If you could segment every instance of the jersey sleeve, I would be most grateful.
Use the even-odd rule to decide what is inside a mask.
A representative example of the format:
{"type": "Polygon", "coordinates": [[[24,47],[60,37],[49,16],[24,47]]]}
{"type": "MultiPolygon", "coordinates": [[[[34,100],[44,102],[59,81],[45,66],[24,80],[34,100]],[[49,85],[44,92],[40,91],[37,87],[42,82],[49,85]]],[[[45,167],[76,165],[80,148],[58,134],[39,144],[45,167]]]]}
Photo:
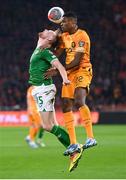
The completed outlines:
{"type": "Polygon", "coordinates": [[[76,47],[75,51],[78,52],[85,52],[85,45],[86,47],[87,43],[90,43],[90,41],[89,37],[87,33],[83,31],[84,32],[81,32],[78,38],[76,43],[76,47]]]}
{"type": "Polygon", "coordinates": [[[44,59],[50,63],[51,64],[54,60],[58,60],[58,59],[54,54],[53,52],[48,49],[45,49],[44,52],[44,59]]]}

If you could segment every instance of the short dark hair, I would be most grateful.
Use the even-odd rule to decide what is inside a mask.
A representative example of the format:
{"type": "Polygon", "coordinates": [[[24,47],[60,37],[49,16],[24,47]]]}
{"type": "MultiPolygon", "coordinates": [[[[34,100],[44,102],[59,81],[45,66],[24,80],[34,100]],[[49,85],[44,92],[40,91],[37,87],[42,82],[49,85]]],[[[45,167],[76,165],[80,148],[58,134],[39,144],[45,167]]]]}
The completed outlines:
{"type": "Polygon", "coordinates": [[[66,12],[63,16],[63,17],[67,17],[70,18],[68,17],[73,18],[77,20],[77,16],[74,12],[70,11],[68,12],[66,12]]]}

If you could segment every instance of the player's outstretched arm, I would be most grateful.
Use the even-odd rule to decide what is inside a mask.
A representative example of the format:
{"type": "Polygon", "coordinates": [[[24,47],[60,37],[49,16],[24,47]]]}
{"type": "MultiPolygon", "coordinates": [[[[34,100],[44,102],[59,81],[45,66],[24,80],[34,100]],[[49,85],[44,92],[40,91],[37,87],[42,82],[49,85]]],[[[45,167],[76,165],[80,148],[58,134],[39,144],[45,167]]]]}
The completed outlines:
{"type": "Polygon", "coordinates": [[[56,60],[52,62],[52,66],[58,69],[59,72],[63,80],[63,84],[70,84],[70,82],[67,77],[67,73],[64,67],[60,62],[59,60],[56,60]]]}

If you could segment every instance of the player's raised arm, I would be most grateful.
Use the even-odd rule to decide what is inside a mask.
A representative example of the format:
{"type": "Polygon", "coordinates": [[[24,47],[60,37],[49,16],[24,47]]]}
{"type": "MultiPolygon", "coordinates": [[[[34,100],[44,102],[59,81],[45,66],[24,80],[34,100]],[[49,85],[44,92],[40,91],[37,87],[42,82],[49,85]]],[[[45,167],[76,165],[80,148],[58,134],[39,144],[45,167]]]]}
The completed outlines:
{"type": "Polygon", "coordinates": [[[63,80],[63,84],[70,84],[70,82],[67,77],[67,73],[64,67],[59,61],[60,60],[56,60],[52,62],[52,66],[56,68],[57,68],[60,73],[61,76],[63,80]]]}

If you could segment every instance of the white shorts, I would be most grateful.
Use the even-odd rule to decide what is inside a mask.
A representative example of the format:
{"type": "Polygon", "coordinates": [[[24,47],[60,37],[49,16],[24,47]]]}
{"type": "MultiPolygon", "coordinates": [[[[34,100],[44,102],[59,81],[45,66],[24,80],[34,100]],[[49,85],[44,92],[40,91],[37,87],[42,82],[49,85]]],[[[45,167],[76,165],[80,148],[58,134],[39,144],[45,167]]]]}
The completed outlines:
{"type": "Polygon", "coordinates": [[[55,100],[56,88],[54,84],[49,85],[45,86],[44,84],[40,86],[34,86],[34,89],[32,90],[32,94],[37,104],[39,112],[40,111],[46,112],[50,111],[54,111],[54,104],[55,100]]]}

